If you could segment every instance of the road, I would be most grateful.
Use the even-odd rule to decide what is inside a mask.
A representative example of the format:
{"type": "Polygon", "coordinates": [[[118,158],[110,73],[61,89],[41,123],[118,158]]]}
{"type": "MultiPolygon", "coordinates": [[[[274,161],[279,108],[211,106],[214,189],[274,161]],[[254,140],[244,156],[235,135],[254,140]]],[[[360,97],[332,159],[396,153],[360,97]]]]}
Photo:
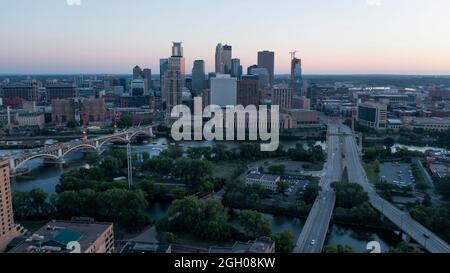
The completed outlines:
{"type": "Polygon", "coordinates": [[[328,145],[327,160],[324,170],[322,174],[320,185],[322,190],[319,194],[309,214],[294,250],[295,253],[321,253],[324,245],[333,211],[336,199],[335,193],[331,188],[331,183],[336,182],[341,180],[342,172],[342,153],[339,134],[339,125],[334,123],[329,123],[328,130],[327,147],[328,145]]]}
{"type": "Polygon", "coordinates": [[[341,131],[348,134],[344,138],[344,149],[347,162],[349,181],[360,184],[369,195],[371,205],[402,230],[428,251],[432,253],[450,253],[450,246],[444,241],[429,230],[411,218],[409,214],[399,209],[379,196],[373,186],[369,183],[360,158],[355,137],[350,135],[351,131],[347,126],[341,126],[341,131]]]}
{"type": "Polygon", "coordinates": [[[440,195],[439,197],[436,193],[436,189],[433,181],[430,175],[423,165],[420,159],[416,158],[412,161],[419,167],[420,173],[421,171],[422,176],[429,187],[427,190],[427,194],[430,196],[431,202],[434,205],[438,205],[442,203],[441,200],[440,195]]]}

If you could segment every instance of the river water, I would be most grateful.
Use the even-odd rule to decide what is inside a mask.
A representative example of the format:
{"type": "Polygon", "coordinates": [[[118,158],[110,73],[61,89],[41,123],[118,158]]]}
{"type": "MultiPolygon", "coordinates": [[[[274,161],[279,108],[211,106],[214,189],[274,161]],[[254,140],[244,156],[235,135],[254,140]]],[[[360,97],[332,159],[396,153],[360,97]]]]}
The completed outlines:
{"type": "MultiPolygon", "coordinates": [[[[28,162],[25,167],[31,168],[31,173],[27,175],[27,178],[12,178],[12,191],[28,191],[39,187],[50,195],[55,193],[55,186],[58,184],[60,176],[64,173],[74,168],[89,167],[89,165],[81,160],[83,156],[83,151],[72,153],[66,160],[66,164],[47,164],[42,160],[38,159],[28,162]]],[[[369,230],[359,229],[337,225],[331,225],[326,244],[343,244],[350,245],[357,252],[365,252],[367,242],[375,240],[380,242],[383,251],[387,251],[392,247],[399,243],[399,239],[391,232],[369,230]]],[[[304,225],[304,220],[291,217],[279,216],[268,214],[263,215],[272,223],[272,232],[275,233],[287,230],[291,231],[295,238],[298,238],[304,225]]],[[[147,144],[132,147],[132,152],[138,154],[146,152],[152,156],[156,156],[170,145],[164,137],[147,144]]],[[[157,202],[150,207],[147,213],[152,220],[158,220],[166,215],[169,204],[165,203],[157,202]]],[[[184,142],[182,147],[210,147],[214,145],[213,142],[196,142],[184,142]]],[[[287,149],[295,147],[297,142],[282,142],[283,146],[287,149]]],[[[4,155],[19,152],[19,150],[0,150],[0,155],[4,155]]],[[[238,148],[238,144],[230,142],[224,142],[229,149],[238,148]]],[[[318,142],[315,144],[326,148],[326,144],[322,142],[318,142]]],[[[238,220],[234,219],[233,225],[239,226],[238,220]]]]}

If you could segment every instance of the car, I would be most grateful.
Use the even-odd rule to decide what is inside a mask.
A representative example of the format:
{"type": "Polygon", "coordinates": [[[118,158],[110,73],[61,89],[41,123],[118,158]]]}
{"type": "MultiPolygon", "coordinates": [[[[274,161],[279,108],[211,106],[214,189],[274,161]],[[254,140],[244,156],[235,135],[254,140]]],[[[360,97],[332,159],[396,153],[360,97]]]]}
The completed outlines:
{"type": "Polygon", "coordinates": [[[428,239],[430,239],[430,236],[427,234],[423,234],[424,237],[428,239]]]}
{"type": "Polygon", "coordinates": [[[312,246],[314,246],[316,242],[315,240],[312,240],[311,243],[312,246]]]}

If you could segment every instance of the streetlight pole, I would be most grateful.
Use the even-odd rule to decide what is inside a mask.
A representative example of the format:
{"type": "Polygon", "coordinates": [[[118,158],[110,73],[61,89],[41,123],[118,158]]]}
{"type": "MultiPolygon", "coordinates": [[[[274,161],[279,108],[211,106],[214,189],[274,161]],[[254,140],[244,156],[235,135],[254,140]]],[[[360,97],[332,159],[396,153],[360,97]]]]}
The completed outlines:
{"type": "Polygon", "coordinates": [[[128,185],[130,190],[133,184],[132,167],[131,147],[130,143],[127,143],[127,156],[128,180],[128,185]]]}

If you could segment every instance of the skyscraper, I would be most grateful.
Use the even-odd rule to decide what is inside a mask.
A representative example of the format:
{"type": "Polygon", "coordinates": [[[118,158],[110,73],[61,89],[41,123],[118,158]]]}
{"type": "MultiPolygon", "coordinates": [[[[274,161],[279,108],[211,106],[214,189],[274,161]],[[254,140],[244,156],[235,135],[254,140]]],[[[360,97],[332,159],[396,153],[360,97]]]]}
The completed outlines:
{"type": "Polygon", "coordinates": [[[168,58],[167,69],[164,74],[162,84],[162,92],[166,102],[167,109],[170,113],[174,106],[182,104],[182,90],[184,86],[185,66],[185,60],[183,56],[183,49],[180,42],[174,42],[172,49],[172,57],[168,58]]]}
{"type": "Polygon", "coordinates": [[[202,60],[195,60],[193,64],[192,75],[192,90],[195,96],[201,93],[202,93],[205,87],[205,62],[202,60]]]}
{"type": "Polygon", "coordinates": [[[242,67],[240,63],[240,59],[234,58],[231,62],[231,76],[240,79],[242,75],[242,67]]]}
{"type": "Polygon", "coordinates": [[[133,69],[133,79],[142,79],[143,74],[142,70],[139,66],[135,66],[133,69]]]}
{"type": "Polygon", "coordinates": [[[265,68],[268,70],[269,74],[269,82],[270,86],[273,86],[274,78],[274,61],[275,53],[270,51],[261,51],[259,52],[258,53],[258,64],[257,64],[259,68],[265,68]]]}
{"type": "Polygon", "coordinates": [[[299,96],[303,96],[304,95],[302,91],[303,83],[302,72],[302,68],[301,59],[299,59],[293,56],[292,60],[291,61],[291,76],[290,87],[294,90],[294,94],[299,96]]]}
{"type": "Polygon", "coordinates": [[[152,70],[147,68],[143,70],[143,77],[145,86],[145,92],[148,92],[153,87],[152,84],[152,70]]]}
{"type": "Polygon", "coordinates": [[[215,61],[215,71],[216,73],[227,74],[231,74],[232,48],[232,46],[228,45],[223,45],[220,43],[216,46],[215,61]]]}
{"type": "Polygon", "coordinates": [[[172,51],[172,57],[183,57],[183,51],[182,42],[173,42],[172,51]]]}
{"type": "Polygon", "coordinates": [[[259,83],[259,87],[261,88],[265,88],[269,86],[269,72],[267,68],[261,68],[257,67],[259,68],[252,68],[250,72],[250,75],[253,75],[258,76],[259,83]]]}
{"type": "Polygon", "coordinates": [[[14,222],[13,215],[12,199],[11,194],[10,175],[10,171],[9,162],[5,161],[0,161],[0,212],[1,210],[0,219],[0,253],[4,251],[9,243],[16,237],[20,235],[20,232],[14,222]]]}
{"type": "Polygon", "coordinates": [[[162,59],[160,59],[160,88],[162,92],[163,84],[163,79],[164,75],[168,68],[168,59],[166,58],[162,59]]]}

